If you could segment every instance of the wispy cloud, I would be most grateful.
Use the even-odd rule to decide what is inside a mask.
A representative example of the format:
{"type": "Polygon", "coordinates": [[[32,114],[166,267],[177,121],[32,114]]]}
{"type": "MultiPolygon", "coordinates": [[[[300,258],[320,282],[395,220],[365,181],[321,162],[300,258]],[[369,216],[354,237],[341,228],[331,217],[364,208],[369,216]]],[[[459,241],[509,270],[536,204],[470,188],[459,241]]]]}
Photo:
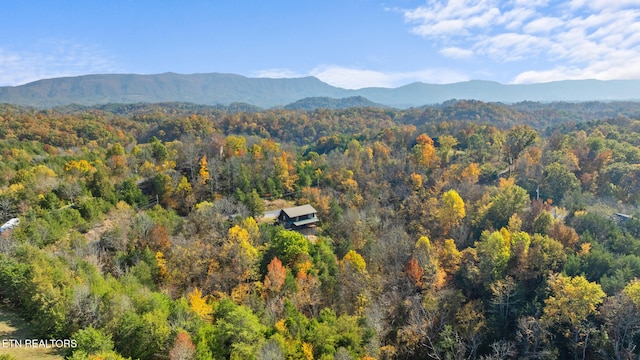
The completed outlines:
{"type": "Polygon", "coordinates": [[[102,50],[96,47],[60,40],[41,41],[28,49],[0,48],[0,86],[16,86],[40,79],[67,76],[74,76],[95,73],[105,73],[116,72],[120,70],[113,58],[104,54],[102,50]]]}
{"type": "Polygon", "coordinates": [[[286,69],[266,70],[255,73],[258,77],[281,78],[285,78],[309,76],[314,76],[322,81],[334,86],[349,89],[357,89],[369,87],[378,87],[393,88],[414,82],[439,83],[449,83],[469,80],[468,76],[462,73],[448,69],[433,69],[416,71],[400,72],[387,72],[335,65],[325,65],[316,67],[307,73],[301,73],[286,69]]]}
{"type": "Polygon", "coordinates": [[[640,57],[640,0],[571,0],[562,2],[541,0],[428,0],[426,4],[417,8],[403,11],[405,21],[409,24],[411,32],[433,41],[443,56],[455,59],[474,57],[505,63],[519,63],[524,70],[512,78],[514,83],[573,79],[596,78],[601,80],[640,78],[640,70],[634,65],[640,57]],[[525,69],[530,64],[537,64],[538,68],[525,69]]]}
{"type": "Polygon", "coordinates": [[[307,76],[307,75],[288,69],[267,69],[265,70],[257,71],[254,75],[255,77],[264,78],[295,78],[307,76]]]}
{"type": "Polygon", "coordinates": [[[457,47],[453,46],[455,47],[448,47],[440,49],[439,53],[446,57],[454,59],[467,59],[473,57],[474,52],[472,51],[474,50],[465,49],[457,47]]]}
{"type": "Polygon", "coordinates": [[[554,29],[563,25],[565,23],[562,19],[554,17],[542,17],[533,20],[529,22],[522,28],[525,33],[531,33],[546,34],[550,33],[554,29]]]}

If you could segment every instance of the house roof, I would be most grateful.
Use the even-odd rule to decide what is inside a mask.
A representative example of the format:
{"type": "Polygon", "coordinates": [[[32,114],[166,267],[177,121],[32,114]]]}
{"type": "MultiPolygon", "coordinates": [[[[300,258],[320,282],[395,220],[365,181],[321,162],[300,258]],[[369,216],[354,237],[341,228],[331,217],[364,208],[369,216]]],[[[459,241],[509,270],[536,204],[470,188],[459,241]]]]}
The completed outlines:
{"type": "Polygon", "coordinates": [[[308,204],[306,205],[299,206],[288,208],[282,209],[282,212],[286,212],[284,213],[291,218],[292,218],[305,215],[317,213],[317,210],[310,205],[308,204]]]}
{"type": "Polygon", "coordinates": [[[310,218],[312,219],[307,219],[294,222],[293,221],[293,225],[297,227],[306,225],[313,224],[318,222],[318,219],[316,218],[310,218]]]}
{"type": "Polygon", "coordinates": [[[18,218],[12,218],[0,227],[0,233],[4,232],[6,230],[12,229],[16,227],[20,224],[20,219],[18,218]]]}

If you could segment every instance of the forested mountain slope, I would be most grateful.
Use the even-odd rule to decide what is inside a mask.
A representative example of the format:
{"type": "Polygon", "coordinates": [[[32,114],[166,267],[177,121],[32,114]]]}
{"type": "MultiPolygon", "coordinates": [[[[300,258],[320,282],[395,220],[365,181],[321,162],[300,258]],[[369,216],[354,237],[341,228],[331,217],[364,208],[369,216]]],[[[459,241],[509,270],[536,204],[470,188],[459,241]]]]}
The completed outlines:
{"type": "Polygon", "coordinates": [[[0,105],[0,223],[19,217],[21,225],[0,235],[0,300],[30,321],[36,337],[74,339],[79,347],[66,349],[69,359],[256,358],[337,359],[554,358],[637,358],[640,339],[640,192],[640,126],[635,103],[540,104],[524,103],[511,106],[473,101],[455,101],[435,106],[402,110],[370,108],[260,111],[179,103],[66,107],[46,110],[0,105]],[[321,221],[315,237],[307,238],[262,219],[266,200],[284,199],[297,205],[312,204],[321,221]]]}
{"type": "Polygon", "coordinates": [[[526,101],[614,101],[639,100],[640,80],[597,81],[593,80],[562,81],[537,84],[503,84],[487,81],[470,81],[451,84],[435,84],[415,83],[396,88],[369,88],[350,90],[331,86],[314,77],[273,79],[267,78],[250,78],[233,74],[212,73],[187,75],[171,73],[149,75],[125,74],[92,75],[47,79],[13,87],[0,87],[0,103],[7,103],[44,108],[71,104],[90,105],[114,103],[165,102],[172,101],[187,102],[206,105],[228,105],[232,103],[245,103],[264,108],[279,107],[310,97],[326,97],[338,99],[358,96],[389,107],[406,108],[440,103],[452,99],[466,99],[495,102],[512,103],[526,101]]]}

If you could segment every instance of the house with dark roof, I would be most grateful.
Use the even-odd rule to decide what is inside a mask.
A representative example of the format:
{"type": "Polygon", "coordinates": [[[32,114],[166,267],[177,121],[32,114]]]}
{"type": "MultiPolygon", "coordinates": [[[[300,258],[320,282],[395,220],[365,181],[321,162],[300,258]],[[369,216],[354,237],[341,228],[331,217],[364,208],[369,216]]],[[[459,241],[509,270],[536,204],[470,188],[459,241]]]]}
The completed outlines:
{"type": "Polygon", "coordinates": [[[317,210],[310,205],[305,205],[282,209],[279,213],[277,223],[281,225],[286,229],[293,230],[301,233],[304,235],[315,235],[317,223],[319,222],[317,215],[317,210]]]}

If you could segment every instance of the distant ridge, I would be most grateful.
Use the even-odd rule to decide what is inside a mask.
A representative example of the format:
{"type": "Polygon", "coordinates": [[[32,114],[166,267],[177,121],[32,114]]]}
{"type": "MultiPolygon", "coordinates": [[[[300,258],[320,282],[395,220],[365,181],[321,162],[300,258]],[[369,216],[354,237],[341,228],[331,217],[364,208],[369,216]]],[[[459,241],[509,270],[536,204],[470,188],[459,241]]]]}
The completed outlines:
{"type": "Polygon", "coordinates": [[[525,101],[550,102],[561,101],[570,102],[631,100],[636,101],[640,100],[640,80],[614,80],[610,81],[588,80],[571,80],[534,84],[511,84],[507,85],[489,81],[474,80],[463,82],[440,85],[436,84],[414,83],[394,89],[378,88],[368,88],[359,90],[359,94],[373,101],[401,108],[439,103],[454,99],[465,99],[492,102],[514,103],[525,101]]]}
{"type": "Polygon", "coordinates": [[[564,81],[536,84],[506,85],[488,81],[470,81],[443,85],[416,83],[396,88],[367,88],[356,90],[349,90],[331,86],[314,77],[276,79],[264,78],[250,78],[240,75],[216,73],[186,75],[171,73],[150,75],[123,74],[89,75],[41,80],[15,87],[0,87],[0,102],[44,108],[73,104],[90,105],[113,103],[130,103],[185,102],[207,105],[228,105],[234,103],[244,103],[264,108],[285,106],[306,98],[327,98],[340,99],[361,96],[371,102],[399,108],[414,107],[439,103],[452,99],[470,99],[491,102],[513,103],[523,101],[551,102],[556,101],[589,101],[640,100],[640,80],[615,80],[611,81],[583,80],[564,81]]]}
{"type": "Polygon", "coordinates": [[[304,110],[327,109],[336,110],[340,109],[357,108],[368,107],[383,108],[389,106],[373,102],[361,96],[354,96],[338,99],[327,97],[310,97],[299,100],[291,104],[285,106],[284,108],[290,110],[304,110]]]}
{"type": "Polygon", "coordinates": [[[71,104],[90,105],[111,103],[166,102],[185,102],[208,105],[244,103],[262,107],[269,107],[291,103],[305,97],[320,95],[324,96],[341,97],[347,96],[346,90],[333,87],[313,77],[289,79],[249,78],[240,75],[215,73],[183,75],[172,73],[154,75],[119,74],[101,75],[89,75],[41,80],[16,87],[0,87],[0,102],[48,108],[55,106],[71,104]]]}

